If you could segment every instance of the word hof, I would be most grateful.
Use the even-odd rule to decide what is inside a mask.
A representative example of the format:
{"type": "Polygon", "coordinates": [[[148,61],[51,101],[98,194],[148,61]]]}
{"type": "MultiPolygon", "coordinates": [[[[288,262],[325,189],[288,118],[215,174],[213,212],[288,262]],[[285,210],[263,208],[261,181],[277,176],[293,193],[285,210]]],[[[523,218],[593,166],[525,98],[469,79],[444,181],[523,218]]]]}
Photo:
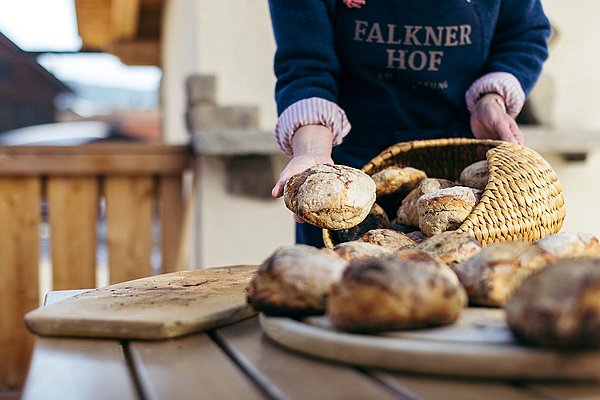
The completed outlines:
{"type": "Polygon", "coordinates": [[[394,24],[388,24],[383,27],[378,23],[370,23],[366,21],[356,20],[353,41],[401,46],[405,48],[386,48],[387,58],[387,69],[420,71],[424,70],[431,71],[438,71],[444,56],[443,48],[471,45],[472,26],[468,24],[461,25],[437,26],[404,25],[400,27],[394,24]],[[425,49],[428,47],[435,47],[441,50],[425,49]],[[415,47],[414,51],[409,47],[415,47]]]}

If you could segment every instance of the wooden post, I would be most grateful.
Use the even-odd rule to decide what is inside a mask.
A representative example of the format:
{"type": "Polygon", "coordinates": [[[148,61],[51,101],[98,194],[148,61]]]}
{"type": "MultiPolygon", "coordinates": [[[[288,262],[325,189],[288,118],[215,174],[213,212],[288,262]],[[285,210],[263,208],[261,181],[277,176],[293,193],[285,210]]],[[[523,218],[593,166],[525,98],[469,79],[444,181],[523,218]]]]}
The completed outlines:
{"type": "Polygon", "coordinates": [[[24,381],[33,345],[33,335],[28,332],[22,320],[23,314],[39,306],[38,283],[38,275],[40,243],[39,239],[41,186],[39,178],[14,178],[0,177],[0,292],[2,296],[0,303],[0,390],[18,389],[24,381]]]}

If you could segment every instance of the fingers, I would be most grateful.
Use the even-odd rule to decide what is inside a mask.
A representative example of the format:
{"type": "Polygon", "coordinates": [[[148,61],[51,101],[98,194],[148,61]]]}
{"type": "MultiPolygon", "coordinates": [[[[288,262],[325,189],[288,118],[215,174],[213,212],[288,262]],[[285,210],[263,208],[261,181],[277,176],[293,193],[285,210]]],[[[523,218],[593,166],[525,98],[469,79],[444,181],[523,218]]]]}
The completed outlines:
{"type": "Polygon", "coordinates": [[[279,180],[275,185],[273,188],[271,193],[272,197],[277,198],[281,197],[282,196],[284,191],[285,181],[279,180]]]}
{"type": "Polygon", "coordinates": [[[518,125],[514,119],[511,119],[509,125],[510,123],[510,128],[514,138],[515,138],[517,144],[524,145],[524,138],[522,133],[518,125]]]}
{"type": "Polygon", "coordinates": [[[471,129],[475,137],[479,139],[488,139],[501,140],[522,145],[524,144],[524,139],[522,133],[515,120],[506,113],[489,112],[489,110],[482,112],[477,109],[471,117],[471,129]]]}

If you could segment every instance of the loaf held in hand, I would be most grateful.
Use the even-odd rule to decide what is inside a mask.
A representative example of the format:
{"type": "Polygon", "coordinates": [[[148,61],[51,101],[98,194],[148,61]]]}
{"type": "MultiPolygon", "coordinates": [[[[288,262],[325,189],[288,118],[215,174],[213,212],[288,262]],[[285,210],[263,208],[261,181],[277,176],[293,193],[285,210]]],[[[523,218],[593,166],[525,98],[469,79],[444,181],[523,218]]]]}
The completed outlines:
{"type": "Polygon", "coordinates": [[[368,175],[357,169],[340,165],[318,164],[290,178],[284,188],[284,199],[286,206],[304,220],[318,227],[335,230],[346,229],[356,226],[365,219],[376,199],[376,190],[374,181],[368,175]]]}

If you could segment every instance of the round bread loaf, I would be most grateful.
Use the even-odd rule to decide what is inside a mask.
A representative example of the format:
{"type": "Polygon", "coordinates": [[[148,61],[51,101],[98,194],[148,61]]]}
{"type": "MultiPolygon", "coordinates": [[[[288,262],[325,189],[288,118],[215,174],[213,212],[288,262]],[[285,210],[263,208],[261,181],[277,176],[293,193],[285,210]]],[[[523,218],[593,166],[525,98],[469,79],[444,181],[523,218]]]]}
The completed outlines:
{"type": "Polygon", "coordinates": [[[504,305],[515,289],[528,277],[537,271],[547,266],[548,262],[554,260],[553,256],[539,248],[534,242],[500,242],[492,243],[462,263],[456,264],[453,268],[468,294],[470,303],[474,305],[480,305],[500,307],[504,305]]]}
{"type": "Polygon", "coordinates": [[[377,196],[388,195],[400,191],[408,192],[415,188],[420,181],[428,177],[424,171],[410,167],[388,167],[372,175],[372,178],[376,185],[376,192],[377,196]]]}
{"type": "Polygon", "coordinates": [[[449,324],[457,319],[465,306],[467,297],[456,276],[449,267],[436,257],[420,251],[405,250],[398,252],[395,256],[378,259],[369,259],[353,263],[346,269],[340,282],[334,285],[327,306],[327,314],[333,325],[339,329],[348,331],[371,332],[417,328],[449,324]]]}
{"type": "Polygon", "coordinates": [[[464,222],[479,201],[479,191],[470,188],[458,186],[448,188],[435,191],[422,195],[417,202],[417,207],[419,218],[419,226],[422,232],[429,237],[449,230],[455,230],[464,222]]]}
{"type": "Polygon", "coordinates": [[[284,194],[284,199],[286,206],[304,220],[318,227],[335,230],[350,228],[357,225],[365,219],[376,199],[375,188],[375,183],[368,175],[357,169],[340,165],[318,164],[290,178],[285,185],[284,194]]]}
{"type": "Polygon", "coordinates": [[[332,284],[336,282],[341,278],[343,270],[347,267],[347,262],[337,255],[331,249],[319,249],[306,245],[284,246],[276,250],[268,259],[263,262],[247,288],[247,300],[256,310],[273,315],[290,315],[288,316],[322,314],[325,309],[326,300],[332,284]]]}
{"type": "Polygon", "coordinates": [[[379,258],[391,255],[395,252],[393,250],[376,244],[359,241],[351,241],[338,244],[332,250],[339,256],[348,262],[350,262],[370,258],[379,258]]]}
{"type": "Polygon", "coordinates": [[[590,234],[565,232],[561,232],[536,241],[538,245],[545,251],[559,258],[567,257],[588,256],[600,256],[600,244],[597,238],[590,234]]]}
{"type": "Polygon", "coordinates": [[[397,219],[398,223],[418,227],[419,225],[419,216],[416,204],[419,198],[424,194],[451,187],[456,186],[456,183],[446,179],[426,178],[421,181],[403,200],[397,211],[397,219]]]}
{"type": "Polygon", "coordinates": [[[538,273],[528,278],[515,292],[506,305],[507,323],[516,336],[528,343],[536,345],[564,348],[600,348],[600,258],[580,257],[559,260],[538,273]]]}
{"type": "Polygon", "coordinates": [[[483,160],[472,164],[466,167],[461,173],[459,179],[460,183],[465,186],[481,190],[484,190],[488,182],[489,178],[489,166],[487,160],[483,160]]]}
{"type": "Polygon", "coordinates": [[[429,238],[416,246],[414,250],[421,250],[439,257],[452,268],[457,264],[465,261],[480,251],[482,247],[480,243],[473,237],[465,233],[461,232],[450,231],[439,234],[429,238]]]}
{"type": "Polygon", "coordinates": [[[388,248],[394,251],[410,248],[416,246],[416,242],[406,235],[406,234],[389,229],[373,229],[362,235],[359,241],[371,243],[388,248]]]}

